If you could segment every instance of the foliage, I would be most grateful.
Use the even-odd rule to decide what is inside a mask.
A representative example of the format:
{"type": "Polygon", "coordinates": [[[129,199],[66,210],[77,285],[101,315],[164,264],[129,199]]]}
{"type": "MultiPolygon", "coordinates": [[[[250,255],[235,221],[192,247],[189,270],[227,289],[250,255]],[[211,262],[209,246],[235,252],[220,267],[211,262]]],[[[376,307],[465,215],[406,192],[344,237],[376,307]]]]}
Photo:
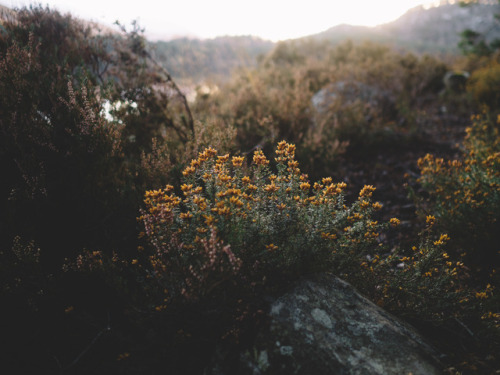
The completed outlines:
{"type": "MultiPolygon", "coordinates": [[[[500,46],[500,39],[498,38],[490,39],[492,38],[487,39],[489,33],[481,33],[470,29],[466,29],[460,34],[461,38],[458,46],[464,55],[486,56],[490,56],[498,50],[500,46]]],[[[466,7],[481,3],[481,0],[473,0],[469,1],[461,1],[459,6],[466,7]]],[[[493,20],[493,23],[488,31],[489,32],[498,27],[499,14],[496,13],[493,20]]],[[[491,5],[491,1],[486,3],[491,5]]],[[[498,8],[494,10],[498,11],[498,8]]]]}
{"type": "MultiPolygon", "coordinates": [[[[483,353],[485,358],[495,361],[500,331],[500,322],[498,290],[498,277],[493,273],[486,282],[478,283],[472,278],[465,254],[454,254],[449,235],[440,233],[436,227],[438,219],[429,214],[426,218],[426,227],[419,235],[419,244],[408,249],[399,249],[385,257],[365,262],[364,266],[372,270],[378,287],[371,291],[367,291],[373,300],[386,309],[412,322],[430,337],[436,346],[448,354],[447,361],[455,366],[448,371],[458,371],[453,373],[484,373],[478,370],[476,353],[483,353]]],[[[494,362],[489,370],[496,368],[494,362]]],[[[485,374],[487,365],[483,364],[485,374]]]]}
{"type": "Polygon", "coordinates": [[[442,78],[447,69],[445,64],[434,58],[427,56],[419,58],[411,54],[403,55],[392,51],[384,46],[368,43],[357,45],[347,42],[335,47],[328,44],[308,40],[279,43],[269,55],[262,59],[257,69],[243,72],[235,76],[231,82],[212,98],[212,110],[237,129],[237,147],[247,152],[261,146],[265,151],[270,151],[270,145],[276,138],[303,145],[297,157],[308,173],[323,177],[329,174],[339,155],[347,151],[359,152],[393,142],[395,134],[410,134],[420,120],[417,108],[436,104],[438,92],[443,88],[442,78]],[[325,90],[324,101],[318,104],[316,97],[325,90]]]}
{"type": "Polygon", "coordinates": [[[39,262],[40,254],[40,250],[33,241],[24,241],[19,236],[15,236],[11,249],[0,251],[0,267],[2,278],[0,295],[10,297],[10,303],[25,303],[29,306],[23,306],[35,311],[37,308],[37,302],[47,285],[48,277],[44,277],[39,262]]]}
{"type": "Polygon", "coordinates": [[[379,290],[378,303],[400,315],[426,321],[441,322],[448,321],[453,317],[462,317],[463,304],[471,295],[471,291],[467,288],[465,283],[468,278],[467,269],[463,262],[451,259],[445,249],[450,238],[447,234],[435,235],[433,226],[437,219],[430,215],[426,218],[427,226],[423,232],[419,234],[420,242],[417,246],[413,246],[410,251],[400,250],[391,254],[374,265],[374,272],[378,273],[381,280],[385,280],[383,287],[379,290]]]}
{"type": "Polygon", "coordinates": [[[321,86],[325,76],[313,65],[305,65],[305,56],[294,46],[289,46],[283,42],[283,48],[280,43],[273,52],[263,60],[258,71],[243,72],[237,76],[227,89],[221,91],[216,98],[220,104],[219,112],[227,122],[234,124],[237,130],[237,142],[240,149],[246,151],[251,150],[258,145],[269,151],[269,147],[276,139],[284,138],[292,142],[302,142],[311,123],[310,110],[310,100],[314,90],[321,86]]]}
{"type": "MultiPolygon", "coordinates": [[[[462,295],[459,307],[449,310],[469,335],[477,331],[484,340],[482,351],[490,354],[498,342],[499,316],[498,311],[500,304],[497,288],[499,284],[500,254],[498,250],[499,236],[500,188],[500,151],[498,118],[496,122],[486,114],[472,116],[472,125],[468,128],[460,158],[447,161],[429,154],[417,161],[421,170],[420,182],[428,197],[417,201],[421,212],[426,212],[438,228],[450,235],[446,256],[451,264],[460,272],[459,265],[471,277],[464,282],[452,284],[462,295]]],[[[445,293],[441,299],[448,298],[451,293],[445,293]]],[[[437,254],[444,258],[445,253],[437,254]]],[[[440,268],[438,272],[442,275],[440,268]]]]}
{"type": "Polygon", "coordinates": [[[500,93],[497,91],[500,84],[500,65],[495,57],[485,66],[481,67],[473,72],[467,85],[467,91],[471,94],[474,101],[480,106],[487,106],[492,111],[497,110],[500,106],[500,93]]]}
{"type": "Polygon", "coordinates": [[[40,43],[36,43],[34,34],[30,34],[25,46],[16,41],[6,50],[0,61],[0,130],[2,134],[0,159],[5,173],[1,183],[2,205],[2,221],[10,233],[22,234],[37,240],[41,247],[47,246],[49,252],[59,252],[54,247],[74,246],[81,241],[93,241],[97,238],[81,233],[77,234],[78,226],[74,222],[69,226],[67,211],[70,206],[84,229],[95,226],[98,219],[103,214],[102,207],[113,204],[117,197],[116,191],[120,188],[121,169],[118,163],[121,126],[107,121],[99,115],[100,103],[94,92],[94,87],[85,75],[74,75],[72,80],[67,77],[67,71],[45,68],[44,56],[40,43]],[[54,236],[49,227],[60,231],[60,236],[54,236]],[[75,195],[80,197],[80,201],[74,202],[75,195]]]}
{"type": "Polygon", "coordinates": [[[183,197],[176,196],[172,186],[146,193],[146,208],[139,219],[145,224],[145,235],[152,252],[145,265],[151,277],[168,291],[167,300],[180,298],[197,299],[209,295],[213,289],[227,280],[271,285],[279,280],[322,269],[335,269],[339,272],[349,273],[358,263],[358,258],[374,245],[380,229],[379,223],[371,220],[371,212],[380,205],[370,202],[374,187],[366,186],[360,193],[359,199],[349,207],[345,205],[344,183],[334,184],[330,178],[326,178],[312,186],[301,172],[295,159],[295,146],[282,141],[276,150],[277,174],[271,173],[267,160],[261,151],[254,152],[251,174],[243,169],[244,157],[217,156],[217,152],[211,148],[205,149],[184,171],[183,197]]]}
{"type": "Polygon", "coordinates": [[[467,261],[485,271],[500,266],[498,257],[500,198],[500,141],[498,124],[486,115],[477,115],[472,117],[472,125],[468,128],[461,159],[446,161],[429,154],[419,160],[419,166],[421,170],[421,176],[418,180],[429,195],[428,205],[422,205],[424,209],[436,216],[439,224],[451,237],[457,247],[457,251],[466,250],[468,254],[467,261]]]}
{"type": "Polygon", "coordinates": [[[119,310],[121,292],[133,277],[125,270],[120,274],[104,262],[108,273],[99,274],[97,267],[87,274],[82,271],[63,273],[61,267],[66,258],[74,259],[79,253],[100,254],[100,259],[105,260],[116,251],[123,257],[136,249],[137,234],[135,218],[145,186],[163,185],[174,178],[172,171],[183,159],[183,152],[195,148],[200,141],[207,142],[202,133],[217,134],[216,129],[197,125],[200,132],[194,136],[181,99],[175,95],[174,83],[150,61],[144,47],[141,31],[136,27],[130,33],[103,35],[92,25],[41,7],[18,10],[10,19],[2,20],[0,31],[0,162],[2,173],[0,184],[0,265],[2,271],[2,287],[0,294],[3,321],[23,322],[5,331],[4,337],[11,347],[13,367],[22,372],[34,363],[43,370],[55,368],[59,361],[69,363],[79,358],[75,348],[82,347],[103,311],[119,310]],[[34,247],[38,248],[36,263],[18,257],[34,247]],[[26,363],[16,362],[20,352],[31,359],[26,363]],[[56,361],[46,364],[46,352],[52,352],[56,361]]]}
{"type": "Polygon", "coordinates": [[[53,267],[67,255],[72,255],[84,247],[108,249],[133,247],[135,223],[133,219],[145,186],[163,185],[171,179],[169,171],[182,160],[183,149],[194,140],[194,128],[181,97],[175,94],[175,84],[168,75],[154,64],[149,57],[140,28],[134,23],[132,31],[122,34],[102,34],[95,26],[41,7],[20,10],[3,22],[0,34],[0,164],[5,173],[0,183],[1,207],[2,244],[8,246],[15,234],[34,239],[42,249],[42,259],[53,267]]]}
{"type": "MultiPolygon", "coordinates": [[[[325,42],[302,41],[279,43],[269,55],[260,57],[258,69],[239,72],[220,93],[199,95],[194,106],[196,119],[192,121],[185,99],[168,73],[155,63],[137,23],[129,33],[103,35],[90,25],[44,8],[21,9],[11,20],[2,21],[0,39],[0,266],[2,321],[28,322],[19,330],[15,324],[5,333],[13,363],[24,371],[19,355],[35,359],[37,371],[54,370],[64,373],[84,356],[73,347],[85,347],[99,327],[90,349],[113,326],[113,344],[105,350],[110,372],[130,371],[126,362],[138,352],[163,371],[178,365],[185,369],[187,355],[201,357],[195,366],[203,367],[220,336],[250,335],[263,314],[264,298],[296,278],[314,272],[333,272],[351,282],[384,307],[410,319],[450,327],[450,321],[498,341],[498,234],[500,145],[498,124],[485,115],[474,117],[460,159],[448,161],[429,155],[419,161],[422,175],[419,181],[430,198],[419,203],[428,225],[414,249],[388,249],[382,244],[385,236],[401,237],[398,218],[379,225],[374,214],[382,205],[372,201],[374,187],[367,184],[349,205],[345,183],[325,177],[343,153],[344,159],[394,145],[394,134],[411,136],[428,117],[421,114],[442,104],[437,97],[447,65],[432,57],[397,53],[382,45],[345,43],[335,47],[325,42]],[[312,100],[322,88],[332,98],[322,113],[312,100]],[[273,161],[264,156],[277,138],[288,140],[279,143],[273,161]],[[142,197],[145,203],[137,225],[135,220],[142,197]],[[143,227],[141,246],[137,247],[137,227],[143,227]],[[312,179],[298,169],[299,161],[307,170],[312,179]]],[[[498,63],[492,62],[473,73],[468,91],[493,110],[499,106],[494,85],[498,63]]]]}

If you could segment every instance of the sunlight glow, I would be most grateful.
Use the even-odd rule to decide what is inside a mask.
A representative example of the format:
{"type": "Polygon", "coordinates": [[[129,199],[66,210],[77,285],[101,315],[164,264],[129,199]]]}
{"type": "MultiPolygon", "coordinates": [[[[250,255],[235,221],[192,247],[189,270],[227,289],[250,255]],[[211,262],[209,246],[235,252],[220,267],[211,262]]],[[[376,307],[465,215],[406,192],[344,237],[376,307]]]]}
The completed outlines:
{"type": "MultiPolygon", "coordinates": [[[[339,24],[344,24],[374,26],[395,20],[409,9],[422,4],[428,6],[436,1],[422,0],[331,0],[327,2],[320,0],[298,1],[294,0],[282,1],[257,0],[245,2],[230,0],[195,0],[173,1],[141,0],[140,3],[115,0],[46,0],[41,2],[64,12],[71,12],[73,15],[110,25],[117,20],[124,24],[128,24],[133,20],[138,20],[141,26],[145,27],[147,35],[154,38],[170,38],[183,35],[209,38],[225,35],[253,35],[274,41],[295,38],[320,32],[339,24]]],[[[0,3],[11,7],[20,7],[35,2],[28,0],[0,0],[0,3]]]]}

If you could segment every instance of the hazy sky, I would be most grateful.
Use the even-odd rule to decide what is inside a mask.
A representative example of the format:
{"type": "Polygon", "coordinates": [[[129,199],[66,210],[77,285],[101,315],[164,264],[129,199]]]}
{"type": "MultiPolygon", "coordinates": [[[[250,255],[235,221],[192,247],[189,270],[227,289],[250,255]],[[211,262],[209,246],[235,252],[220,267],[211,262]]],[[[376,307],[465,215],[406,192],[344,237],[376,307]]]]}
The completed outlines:
{"type": "MultiPolygon", "coordinates": [[[[207,38],[224,35],[254,35],[274,41],[298,37],[320,32],[341,23],[372,26],[392,21],[409,9],[421,4],[430,4],[434,2],[429,0],[256,0],[249,1],[225,0],[54,0],[41,0],[35,2],[55,8],[64,13],[69,12],[78,17],[89,19],[110,25],[117,20],[124,24],[129,24],[135,18],[144,29],[149,37],[170,37],[186,35],[207,38]]],[[[0,3],[10,7],[20,7],[34,2],[31,0],[0,0],[0,3]]]]}

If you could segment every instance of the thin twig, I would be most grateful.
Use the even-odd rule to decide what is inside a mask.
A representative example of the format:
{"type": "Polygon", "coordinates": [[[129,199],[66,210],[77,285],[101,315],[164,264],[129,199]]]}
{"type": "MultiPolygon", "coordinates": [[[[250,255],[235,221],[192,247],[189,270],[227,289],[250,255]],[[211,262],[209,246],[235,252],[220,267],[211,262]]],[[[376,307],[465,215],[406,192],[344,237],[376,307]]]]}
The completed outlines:
{"type": "Polygon", "coordinates": [[[474,333],[462,322],[458,319],[459,318],[454,317],[454,320],[462,326],[469,334],[469,335],[473,337],[474,335],[474,333]]]}
{"type": "Polygon", "coordinates": [[[150,53],[146,51],[146,55],[149,60],[152,61],[155,66],[160,69],[160,71],[164,74],[166,78],[166,82],[171,84],[173,88],[177,93],[181,99],[186,112],[188,117],[188,125],[191,131],[193,138],[195,137],[194,122],[193,117],[186,97],[177,85],[171,76],[166,69],[155,60],[150,53]]]}
{"type": "Polygon", "coordinates": [[[108,322],[107,326],[100,331],[89,344],[70,364],[60,371],[62,372],[67,370],[77,364],[80,359],[91,349],[104,333],[111,331],[110,318],[110,314],[108,310],[108,322]]]}

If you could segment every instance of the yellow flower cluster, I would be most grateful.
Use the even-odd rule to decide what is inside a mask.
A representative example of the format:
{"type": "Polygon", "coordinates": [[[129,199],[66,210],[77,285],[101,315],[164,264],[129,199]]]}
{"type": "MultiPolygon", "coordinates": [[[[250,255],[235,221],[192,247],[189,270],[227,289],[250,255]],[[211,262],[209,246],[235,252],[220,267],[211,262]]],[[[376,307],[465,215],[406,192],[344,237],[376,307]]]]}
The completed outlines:
{"type": "Polygon", "coordinates": [[[365,185],[362,189],[359,194],[359,197],[362,198],[371,197],[373,193],[376,189],[371,185],[365,185]]]}
{"type": "Polygon", "coordinates": [[[400,225],[400,220],[396,218],[391,218],[390,221],[391,226],[396,227],[400,225]]]}
{"type": "Polygon", "coordinates": [[[433,226],[434,225],[436,220],[435,216],[431,215],[428,215],[426,218],[426,224],[430,226],[433,226]]]}
{"type": "Polygon", "coordinates": [[[189,167],[188,167],[181,173],[186,177],[194,173],[199,166],[203,163],[217,155],[217,151],[210,147],[201,152],[200,152],[197,159],[193,159],[191,162],[189,167]]]}
{"type": "Polygon", "coordinates": [[[278,249],[278,246],[275,245],[271,243],[271,244],[265,246],[268,251],[274,251],[278,249]]]}
{"type": "Polygon", "coordinates": [[[269,162],[261,150],[259,150],[255,152],[253,158],[253,162],[258,166],[266,166],[270,163],[269,162]]]}
{"type": "Polygon", "coordinates": [[[447,234],[442,234],[439,239],[440,240],[435,241],[434,244],[436,246],[444,245],[450,238],[449,237],[447,234]]]}

